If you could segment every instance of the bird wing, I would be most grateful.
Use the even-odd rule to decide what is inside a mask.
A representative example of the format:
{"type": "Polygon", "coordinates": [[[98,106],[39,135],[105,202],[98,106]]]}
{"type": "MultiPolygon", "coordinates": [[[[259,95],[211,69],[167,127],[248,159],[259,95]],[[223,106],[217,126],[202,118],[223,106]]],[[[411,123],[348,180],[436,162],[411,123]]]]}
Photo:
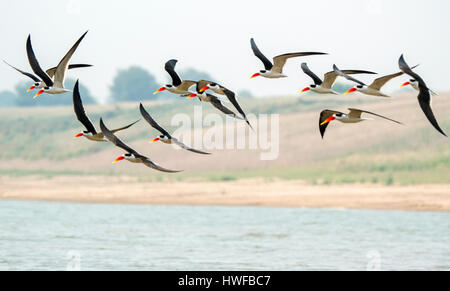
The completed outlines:
{"type": "Polygon", "coordinates": [[[177,60],[173,59],[170,60],[165,63],[165,69],[172,79],[172,85],[175,85],[173,86],[178,87],[182,82],[181,78],[179,76],[175,71],[175,67],[177,63],[177,60]]]}
{"type": "Polygon", "coordinates": [[[419,104],[422,110],[429,121],[435,129],[445,136],[447,136],[443,130],[440,127],[435,117],[431,107],[431,99],[430,90],[427,86],[423,79],[416,73],[412,71],[412,70],[405,61],[402,54],[399,60],[399,66],[401,70],[405,73],[409,75],[414,79],[418,81],[419,85],[419,93],[418,98],[419,104]]]}
{"type": "Polygon", "coordinates": [[[396,73],[388,75],[375,79],[371,85],[368,87],[376,90],[380,90],[385,84],[391,80],[404,74],[403,72],[400,72],[396,73]]]}
{"type": "Polygon", "coordinates": [[[370,114],[387,120],[400,124],[402,124],[401,122],[397,121],[381,115],[371,112],[363,110],[352,108],[348,108],[349,112],[348,116],[354,118],[360,118],[362,113],[370,114]]]}
{"type": "MultiPolygon", "coordinates": [[[[68,67],[68,69],[81,68],[86,67],[90,67],[93,65],[87,64],[70,64],[68,67]]],[[[52,67],[54,68],[47,69],[46,72],[49,77],[52,78],[54,77],[56,71],[56,67],[52,67]]]]}
{"type": "Polygon", "coordinates": [[[135,151],[135,150],[128,146],[124,143],[107,128],[104,123],[101,117],[100,119],[100,128],[104,136],[112,143],[116,146],[121,148],[127,152],[134,155],[136,157],[140,155],[135,151]]]}
{"type": "Polygon", "coordinates": [[[115,133],[129,128],[141,120],[138,120],[128,125],[117,129],[111,130],[112,133],[115,133]]]}
{"type": "Polygon", "coordinates": [[[78,120],[84,125],[86,129],[94,135],[97,133],[95,127],[92,123],[87,115],[83,106],[79,90],[79,81],[77,80],[74,87],[73,96],[73,101],[74,111],[76,115],[78,120]]]}
{"type": "Polygon", "coordinates": [[[307,63],[303,63],[302,62],[301,67],[304,73],[311,77],[316,85],[322,85],[323,82],[322,81],[318,76],[311,71],[307,65],[307,63]]]}
{"type": "Polygon", "coordinates": [[[289,53],[280,55],[273,58],[273,62],[274,64],[272,70],[272,71],[280,73],[282,73],[283,68],[287,60],[287,59],[295,57],[307,56],[312,55],[323,55],[326,53],[316,52],[298,52],[296,53],[289,53]]]}
{"type": "Polygon", "coordinates": [[[171,138],[171,135],[156,122],[145,109],[141,102],[140,106],[140,110],[141,114],[144,118],[152,127],[161,132],[161,133],[169,138],[171,138]]]}
{"type": "MultiPolygon", "coordinates": [[[[322,86],[324,88],[326,88],[331,89],[338,76],[336,72],[335,71],[331,71],[327,73],[326,72],[322,86]]],[[[355,74],[376,74],[376,73],[368,71],[360,70],[344,70],[340,71],[348,75],[355,74]]]]}
{"type": "Polygon", "coordinates": [[[357,83],[361,85],[366,86],[364,83],[350,76],[337,68],[337,67],[334,63],[333,68],[334,72],[339,76],[346,78],[346,79],[357,83]]]}
{"type": "Polygon", "coordinates": [[[180,83],[182,84],[178,86],[178,89],[181,90],[188,91],[190,87],[191,87],[197,83],[194,81],[184,80],[180,83]]]}
{"type": "Polygon", "coordinates": [[[29,35],[27,39],[26,47],[27,51],[27,55],[29,62],[30,65],[34,73],[40,77],[44,83],[48,86],[53,86],[53,82],[51,78],[43,71],[34,53],[31,42],[31,36],[29,35]]]}
{"type": "Polygon", "coordinates": [[[222,87],[224,92],[228,99],[233,105],[236,109],[242,116],[248,125],[253,129],[250,123],[247,118],[245,113],[240,106],[236,99],[235,93],[228,89],[224,87],[222,87]]]}
{"type": "Polygon", "coordinates": [[[6,64],[20,73],[30,78],[35,82],[40,82],[41,80],[39,78],[32,74],[27,72],[25,72],[11,65],[5,61],[2,61],[6,64]]]}
{"type": "Polygon", "coordinates": [[[255,56],[259,58],[262,62],[263,63],[266,70],[271,70],[273,66],[272,62],[266,57],[262,53],[258,48],[253,38],[252,37],[250,41],[251,43],[251,47],[255,56]]]}
{"type": "Polygon", "coordinates": [[[140,159],[145,166],[146,164],[146,166],[159,171],[169,173],[177,173],[182,171],[173,170],[170,170],[162,167],[151,161],[149,158],[139,154],[134,154],[136,158],[140,159]]]}
{"type": "Polygon", "coordinates": [[[87,33],[89,31],[86,31],[77,41],[66,54],[61,60],[57,66],[56,69],[54,77],[54,86],[58,88],[64,88],[64,85],[65,75],[68,68],[68,64],[72,56],[83,39],[87,33]]]}
{"type": "Polygon", "coordinates": [[[208,97],[210,97],[211,103],[213,106],[222,112],[233,117],[239,119],[243,119],[238,116],[232,111],[226,107],[222,104],[218,97],[214,96],[215,95],[208,94],[208,97]]]}
{"type": "Polygon", "coordinates": [[[209,155],[210,153],[205,152],[194,149],[186,145],[177,139],[175,138],[170,139],[176,144],[182,148],[189,151],[200,154],[209,155]]]}
{"type": "Polygon", "coordinates": [[[319,128],[322,139],[323,138],[327,127],[328,127],[329,123],[322,124],[324,121],[333,115],[342,112],[330,110],[326,109],[327,110],[323,110],[320,114],[319,123],[319,128]]]}

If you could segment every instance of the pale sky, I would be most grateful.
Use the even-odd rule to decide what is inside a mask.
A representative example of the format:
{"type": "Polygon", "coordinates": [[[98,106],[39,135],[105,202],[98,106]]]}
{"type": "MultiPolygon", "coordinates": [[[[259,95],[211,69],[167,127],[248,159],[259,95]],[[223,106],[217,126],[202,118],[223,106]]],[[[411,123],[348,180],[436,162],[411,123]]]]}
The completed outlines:
{"type": "MultiPolygon", "coordinates": [[[[109,87],[117,70],[137,64],[149,70],[162,84],[166,83],[167,75],[163,67],[165,62],[172,58],[179,59],[177,69],[182,70],[191,67],[210,73],[220,83],[236,91],[246,88],[257,96],[293,95],[312,82],[300,69],[301,62],[306,61],[314,72],[321,77],[335,63],[342,69],[363,69],[375,71],[382,75],[398,72],[398,58],[403,52],[408,63],[421,65],[417,70],[433,90],[450,90],[450,16],[450,1],[438,0],[418,1],[353,0],[329,1],[263,1],[137,1],[133,0],[123,1],[52,0],[30,1],[15,0],[1,3],[0,33],[1,37],[0,58],[24,70],[31,71],[27,61],[25,45],[27,35],[31,32],[34,50],[44,69],[56,65],[66,52],[85,30],[90,30],[72,59],[72,63],[91,63],[95,67],[71,71],[68,77],[77,78],[90,89],[93,95],[104,99],[109,93],[109,87]],[[253,36],[260,49],[269,59],[278,54],[300,51],[315,51],[328,52],[330,56],[315,56],[289,60],[284,71],[290,78],[276,80],[260,78],[248,80],[252,74],[263,68],[262,64],[252,53],[249,41],[253,36]]],[[[0,90],[12,89],[18,81],[30,82],[5,65],[0,63],[0,90]]],[[[386,91],[397,88],[406,78],[400,77],[391,83],[386,91]]],[[[373,78],[362,76],[361,80],[369,82],[373,78]]]]}

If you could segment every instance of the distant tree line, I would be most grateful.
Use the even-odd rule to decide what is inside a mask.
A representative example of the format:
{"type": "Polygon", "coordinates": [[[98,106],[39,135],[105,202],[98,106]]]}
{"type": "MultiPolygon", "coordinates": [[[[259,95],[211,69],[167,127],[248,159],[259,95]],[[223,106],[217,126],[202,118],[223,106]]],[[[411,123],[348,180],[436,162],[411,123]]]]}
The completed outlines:
{"type": "MultiPolygon", "coordinates": [[[[172,95],[166,92],[162,92],[156,95],[152,93],[167,83],[171,83],[171,79],[167,76],[167,81],[163,84],[157,81],[155,77],[148,71],[143,68],[136,66],[132,66],[126,69],[120,69],[114,78],[113,83],[110,87],[109,102],[137,101],[146,100],[166,99],[172,95]]],[[[4,91],[0,92],[0,107],[9,106],[31,107],[36,106],[55,106],[72,105],[72,93],[68,93],[57,95],[43,94],[33,99],[36,90],[26,93],[27,90],[33,83],[25,80],[20,82],[15,86],[14,91],[4,91]]],[[[198,80],[202,79],[209,80],[214,80],[212,76],[205,72],[202,72],[192,68],[179,72],[183,79],[190,80],[198,80]]],[[[80,83],[80,91],[84,104],[93,104],[98,103],[98,99],[91,95],[88,89],[80,83]]],[[[253,97],[249,90],[238,91],[238,96],[244,98],[253,97]]],[[[75,80],[71,79],[67,79],[65,85],[69,90],[74,87],[75,80]]]]}

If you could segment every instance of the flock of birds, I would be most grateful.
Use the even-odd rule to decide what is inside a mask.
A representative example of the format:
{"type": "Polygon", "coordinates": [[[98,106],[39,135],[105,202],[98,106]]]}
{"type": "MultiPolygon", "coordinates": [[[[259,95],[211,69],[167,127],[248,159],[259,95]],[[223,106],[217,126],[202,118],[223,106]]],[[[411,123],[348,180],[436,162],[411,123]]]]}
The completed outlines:
{"type": "MultiPolygon", "coordinates": [[[[373,72],[361,70],[341,70],[333,64],[333,70],[325,74],[323,80],[310,70],[306,63],[301,63],[301,68],[305,74],[312,78],[314,83],[300,92],[312,91],[321,94],[339,94],[331,88],[339,76],[358,84],[349,90],[345,94],[357,91],[371,96],[390,97],[380,91],[382,87],[391,80],[404,74],[408,75],[412,78],[401,86],[410,85],[419,92],[418,97],[419,104],[425,115],[435,129],[445,136],[436,119],[431,108],[431,94],[436,94],[429,89],[424,81],[413,69],[418,66],[409,67],[402,55],[398,61],[400,72],[377,78],[369,86],[351,76],[358,74],[377,74],[373,72]]],[[[172,79],[172,84],[167,84],[155,92],[156,94],[164,90],[188,98],[197,97],[200,101],[209,103],[224,114],[243,120],[252,128],[250,123],[238,102],[234,92],[215,82],[205,80],[195,81],[181,79],[174,69],[178,61],[173,59],[165,63],[165,69],[172,79]],[[232,104],[239,114],[224,106],[222,95],[232,104]],[[211,90],[215,95],[206,92],[211,90]],[[189,91],[194,86],[195,91],[189,91]]],[[[26,50],[29,63],[34,74],[23,71],[5,62],[9,66],[24,75],[32,79],[35,83],[26,91],[38,90],[34,98],[44,93],[49,94],[62,94],[70,91],[64,88],[64,81],[68,69],[90,67],[90,64],[69,64],[72,56],[87,33],[86,31],[77,41],[61,60],[57,66],[44,71],[41,67],[34,53],[29,35],[26,44],[26,50]]],[[[77,80],[73,90],[73,104],[76,117],[86,129],[74,137],[84,137],[92,141],[99,142],[108,141],[127,152],[113,161],[126,160],[135,163],[140,163],[159,171],[171,173],[180,172],[164,168],[153,162],[147,157],[140,154],[120,140],[115,133],[133,126],[137,121],[121,128],[110,130],[100,117],[100,133],[94,126],[85,112],[79,90],[79,81],[77,80]]],[[[284,78],[283,69],[288,59],[305,56],[318,55],[326,55],[326,53],[316,52],[302,52],[282,54],[274,57],[272,62],[261,52],[252,37],[250,41],[252,50],[256,57],[262,61],[265,68],[249,77],[284,78]]],[[[345,113],[328,109],[321,111],[319,119],[319,128],[322,139],[329,123],[334,120],[346,123],[356,123],[370,119],[362,117],[362,113],[375,116],[401,124],[397,121],[375,113],[359,109],[349,108],[349,113],[345,113]]],[[[139,108],[142,116],[152,127],[162,133],[151,142],[159,141],[168,144],[176,144],[182,148],[198,154],[210,154],[205,152],[191,148],[172,136],[152,118],[141,103],[139,108]]]]}

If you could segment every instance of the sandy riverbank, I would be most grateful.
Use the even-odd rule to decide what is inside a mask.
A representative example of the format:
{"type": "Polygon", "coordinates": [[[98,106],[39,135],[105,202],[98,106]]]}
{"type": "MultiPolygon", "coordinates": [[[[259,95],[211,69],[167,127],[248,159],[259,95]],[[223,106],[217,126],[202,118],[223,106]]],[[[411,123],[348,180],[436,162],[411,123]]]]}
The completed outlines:
{"type": "Polygon", "coordinates": [[[309,185],[301,181],[287,181],[283,180],[269,181],[258,179],[222,182],[140,182],[130,177],[96,177],[88,176],[84,177],[64,176],[49,178],[31,177],[0,177],[0,199],[17,200],[66,201],[89,203],[119,203],[142,204],[179,205],[209,205],[242,206],[293,207],[328,208],[378,209],[395,210],[450,211],[450,185],[393,186],[369,185],[342,185],[320,186],[309,185]]]}

